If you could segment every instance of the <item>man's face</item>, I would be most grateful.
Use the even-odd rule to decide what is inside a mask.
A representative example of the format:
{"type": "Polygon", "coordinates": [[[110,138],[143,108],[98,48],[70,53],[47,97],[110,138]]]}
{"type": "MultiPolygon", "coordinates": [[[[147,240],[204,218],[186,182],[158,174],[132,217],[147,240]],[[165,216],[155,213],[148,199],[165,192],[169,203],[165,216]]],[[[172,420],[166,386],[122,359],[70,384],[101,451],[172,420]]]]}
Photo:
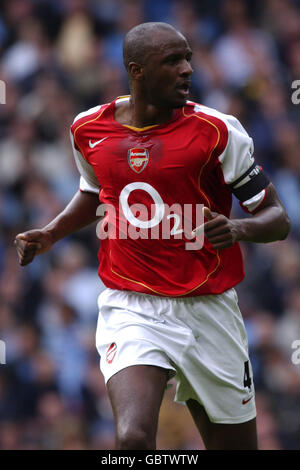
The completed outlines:
{"type": "Polygon", "coordinates": [[[158,107],[176,108],[184,106],[189,95],[190,82],[193,71],[190,63],[192,52],[186,40],[182,35],[175,32],[162,31],[157,33],[154,43],[150,47],[145,59],[143,86],[147,101],[152,104],[158,107]]]}

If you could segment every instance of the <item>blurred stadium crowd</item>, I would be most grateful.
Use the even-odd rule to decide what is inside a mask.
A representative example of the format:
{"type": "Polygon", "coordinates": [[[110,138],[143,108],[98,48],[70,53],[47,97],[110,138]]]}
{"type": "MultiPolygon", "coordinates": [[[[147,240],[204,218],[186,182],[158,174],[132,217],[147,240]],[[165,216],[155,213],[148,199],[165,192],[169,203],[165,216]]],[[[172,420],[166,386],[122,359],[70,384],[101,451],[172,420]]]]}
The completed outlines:
{"type": "MultiPolygon", "coordinates": [[[[145,21],[165,21],[177,27],[188,39],[194,51],[192,99],[238,117],[254,140],[256,158],[274,182],[291,218],[292,232],[286,241],[263,245],[243,244],[246,278],[237,289],[247,329],[256,385],[259,443],[262,449],[300,449],[300,366],[291,362],[293,340],[300,339],[300,106],[292,103],[292,82],[300,79],[300,0],[294,0],[194,0],[3,0],[0,7],[0,77],[6,84],[6,104],[0,104],[0,336],[7,343],[6,365],[0,365],[0,449],[110,449],[114,447],[112,414],[99,368],[99,360],[94,341],[97,318],[97,296],[104,287],[98,278],[96,253],[98,248],[95,226],[89,227],[58,243],[51,252],[38,258],[25,269],[18,266],[13,240],[17,233],[44,226],[63,208],[77,190],[79,177],[73,159],[69,137],[69,127],[78,112],[128,93],[127,79],[123,68],[121,46],[124,35],[132,26],[145,21]]],[[[157,446],[162,449],[194,449],[203,447],[184,406],[172,403],[174,391],[167,390],[162,409],[157,446]]],[[[235,201],[233,208],[233,216],[246,216],[235,201]]]]}

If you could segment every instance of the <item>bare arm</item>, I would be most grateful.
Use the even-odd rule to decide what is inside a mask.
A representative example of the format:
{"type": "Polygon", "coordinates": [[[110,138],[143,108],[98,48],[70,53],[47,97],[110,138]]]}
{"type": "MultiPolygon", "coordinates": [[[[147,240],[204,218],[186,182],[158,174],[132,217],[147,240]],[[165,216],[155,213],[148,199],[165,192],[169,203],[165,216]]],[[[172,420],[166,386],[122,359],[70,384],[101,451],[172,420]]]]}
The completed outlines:
{"type": "Polygon", "coordinates": [[[62,212],[44,228],[36,230],[31,230],[17,235],[14,243],[16,247],[20,265],[23,266],[28,264],[33,260],[35,256],[49,251],[53,244],[59,240],[73,233],[97,220],[96,211],[99,204],[98,194],[78,191],[70,202],[62,212]]]}
{"type": "Polygon", "coordinates": [[[286,211],[278,196],[274,186],[271,182],[267,188],[266,198],[255,214],[251,218],[235,219],[229,219],[225,216],[211,211],[207,208],[204,208],[204,215],[208,220],[204,225],[204,231],[205,235],[212,244],[215,249],[221,249],[229,247],[238,241],[245,241],[259,243],[266,243],[285,239],[290,231],[290,222],[286,211]]]}
{"type": "Polygon", "coordinates": [[[99,204],[99,200],[98,195],[88,192],[84,192],[78,191],[63,211],[42,230],[44,230],[51,234],[53,243],[73,233],[97,220],[96,211],[99,204]]]}

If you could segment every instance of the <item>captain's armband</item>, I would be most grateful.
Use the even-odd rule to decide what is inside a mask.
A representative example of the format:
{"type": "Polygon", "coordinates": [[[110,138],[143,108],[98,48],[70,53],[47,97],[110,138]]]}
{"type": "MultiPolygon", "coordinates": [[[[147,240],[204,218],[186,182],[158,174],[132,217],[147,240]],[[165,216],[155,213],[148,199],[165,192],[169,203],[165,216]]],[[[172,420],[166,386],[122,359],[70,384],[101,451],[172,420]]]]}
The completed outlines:
{"type": "Polygon", "coordinates": [[[254,162],[249,169],[241,176],[235,181],[228,186],[231,188],[233,194],[239,199],[241,207],[248,213],[253,213],[262,203],[265,198],[266,193],[266,189],[270,182],[268,177],[261,167],[254,162]]]}

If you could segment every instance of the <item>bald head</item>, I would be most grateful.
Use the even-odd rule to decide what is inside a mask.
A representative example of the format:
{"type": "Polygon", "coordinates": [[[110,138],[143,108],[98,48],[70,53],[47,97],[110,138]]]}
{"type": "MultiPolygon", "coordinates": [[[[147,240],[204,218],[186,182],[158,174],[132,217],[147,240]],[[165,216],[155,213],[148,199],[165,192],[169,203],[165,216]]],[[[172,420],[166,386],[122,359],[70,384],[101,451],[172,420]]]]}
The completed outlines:
{"type": "Polygon", "coordinates": [[[163,33],[171,35],[184,36],[172,26],[166,23],[160,22],[148,22],[135,26],[126,34],[123,45],[123,59],[126,70],[128,71],[130,62],[134,62],[140,64],[140,65],[145,64],[145,60],[152,49],[159,44],[158,36],[164,35],[163,33]]]}

